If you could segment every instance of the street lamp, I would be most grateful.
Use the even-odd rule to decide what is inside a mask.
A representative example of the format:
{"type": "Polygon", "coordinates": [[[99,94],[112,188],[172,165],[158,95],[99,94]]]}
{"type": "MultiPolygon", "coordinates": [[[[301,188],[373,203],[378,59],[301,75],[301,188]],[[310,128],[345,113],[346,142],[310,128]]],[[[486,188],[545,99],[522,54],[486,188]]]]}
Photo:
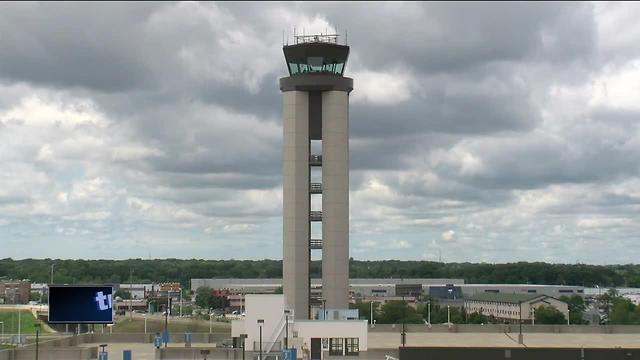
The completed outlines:
{"type": "Polygon", "coordinates": [[[262,329],[264,324],[264,320],[263,319],[259,319],[258,318],[257,323],[259,327],[259,359],[257,360],[262,360],[262,329]]]}
{"type": "Polygon", "coordinates": [[[248,336],[248,334],[240,334],[240,338],[242,339],[242,360],[245,360],[245,345],[246,339],[248,336]]]}
{"type": "Polygon", "coordinates": [[[568,307],[567,314],[567,325],[570,325],[570,310],[568,307]]]}
{"type": "Polygon", "coordinates": [[[326,320],[326,299],[321,299],[323,306],[323,316],[322,320],[326,320]]]}
{"type": "Polygon", "coordinates": [[[373,325],[373,301],[370,301],[370,324],[373,325]]]}
{"type": "Polygon", "coordinates": [[[533,306],[531,309],[532,325],[535,325],[535,309],[533,306]]]}
{"type": "Polygon", "coordinates": [[[519,301],[519,333],[518,342],[519,344],[523,344],[522,324],[522,301],[519,301]]]}
{"type": "Polygon", "coordinates": [[[2,321],[0,321],[0,325],[2,326],[2,331],[1,335],[2,334],[0,338],[0,343],[1,345],[4,341],[4,322],[2,321]]]}
{"type": "Polygon", "coordinates": [[[284,311],[285,317],[285,349],[288,349],[288,317],[290,313],[290,311],[289,309],[285,309],[284,311]]]}
{"type": "Polygon", "coordinates": [[[406,321],[406,306],[404,295],[402,297],[403,310],[402,327],[401,341],[403,349],[404,348],[406,343],[405,321],[406,321]]]}
{"type": "Polygon", "coordinates": [[[39,356],[39,333],[41,325],[39,322],[33,325],[36,329],[36,354],[35,359],[38,360],[39,356]]]}

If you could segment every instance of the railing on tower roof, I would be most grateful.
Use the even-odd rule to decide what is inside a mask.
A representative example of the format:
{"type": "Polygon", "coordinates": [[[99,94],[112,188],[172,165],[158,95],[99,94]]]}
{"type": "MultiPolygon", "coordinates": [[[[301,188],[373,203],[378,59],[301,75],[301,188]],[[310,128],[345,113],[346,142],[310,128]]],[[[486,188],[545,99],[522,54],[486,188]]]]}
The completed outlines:
{"type": "Polygon", "coordinates": [[[339,44],[338,42],[339,34],[316,34],[314,35],[294,35],[294,44],[313,43],[324,43],[339,44]]]}

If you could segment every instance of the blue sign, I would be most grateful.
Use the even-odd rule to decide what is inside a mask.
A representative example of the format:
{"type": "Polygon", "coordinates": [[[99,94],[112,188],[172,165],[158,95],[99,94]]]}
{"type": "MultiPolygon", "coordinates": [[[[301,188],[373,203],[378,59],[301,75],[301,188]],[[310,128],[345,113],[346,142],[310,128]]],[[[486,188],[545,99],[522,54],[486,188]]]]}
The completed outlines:
{"type": "Polygon", "coordinates": [[[57,286],[53,285],[49,287],[49,323],[113,323],[113,290],[112,286],[57,286]]]}
{"type": "Polygon", "coordinates": [[[282,351],[283,355],[283,360],[296,360],[297,358],[297,349],[295,348],[291,348],[289,349],[285,349],[282,351]]]}

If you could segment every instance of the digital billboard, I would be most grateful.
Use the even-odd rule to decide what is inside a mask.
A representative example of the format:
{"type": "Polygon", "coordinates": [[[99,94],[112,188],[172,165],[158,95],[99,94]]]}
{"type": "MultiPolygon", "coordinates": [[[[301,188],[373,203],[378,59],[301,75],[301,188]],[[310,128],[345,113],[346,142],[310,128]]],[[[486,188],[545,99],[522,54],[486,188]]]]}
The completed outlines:
{"type": "Polygon", "coordinates": [[[109,285],[82,285],[74,286],[50,285],[49,290],[49,323],[113,323],[113,287],[109,285]]]}

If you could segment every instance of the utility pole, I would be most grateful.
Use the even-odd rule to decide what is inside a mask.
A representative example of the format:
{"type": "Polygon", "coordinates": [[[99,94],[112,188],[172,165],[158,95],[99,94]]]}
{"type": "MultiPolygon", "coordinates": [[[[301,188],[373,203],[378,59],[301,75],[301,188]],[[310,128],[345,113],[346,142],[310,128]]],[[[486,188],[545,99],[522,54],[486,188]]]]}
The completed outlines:
{"type": "Polygon", "coordinates": [[[263,359],[262,352],[262,329],[264,324],[264,320],[262,319],[258,319],[257,322],[259,326],[259,359],[257,360],[261,360],[263,359]]]}
{"type": "Polygon", "coordinates": [[[50,284],[53,284],[54,283],[54,279],[53,275],[54,273],[54,269],[55,263],[53,263],[52,262],[51,267],[50,284]]]}
{"type": "Polygon", "coordinates": [[[519,333],[518,342],[519,344],[523,344],[522,324],[522,301],[519,301],[519,333]]]}
{"type": "Polygon", "coordinates": [[[405,299],[403,294],[402,299],[403,309],[402,328],[401,340],[402,346],[404,349],[406,342],[406,334],[405,330],[406,314],[406,308],[407,304],[405,303],[405,299]]]}
{"type": "Polygon", "coordinates": [[[370,301],[370,324],[373,325],[373,301],[370,301]]]}
{"type": "MultiPolygon", "coordinates": [[[[21,344],[22,344],[21,331],[21,311],[19,308],[18,313],[18,343],[21,344]]],[[[14,304],[15,302],[15,293],[14,295],[14,304]]]]}
{"type": "Polygon", "coordinates": [[[132,289],[132,277],[133,269],[130,268],[130,274],[129,281],[130,285],[129,290],[129,311],[130,319],[132,319],[132,302],[133,298],[132,289]]]}
{"type": "Polygon", "coordinates": [[[36,329],[36,348],[35,350],[36,354],[35,359],[38,360],[39,358],[39,333],[41,325],[39,322],[34,325],[36,329]]]}

